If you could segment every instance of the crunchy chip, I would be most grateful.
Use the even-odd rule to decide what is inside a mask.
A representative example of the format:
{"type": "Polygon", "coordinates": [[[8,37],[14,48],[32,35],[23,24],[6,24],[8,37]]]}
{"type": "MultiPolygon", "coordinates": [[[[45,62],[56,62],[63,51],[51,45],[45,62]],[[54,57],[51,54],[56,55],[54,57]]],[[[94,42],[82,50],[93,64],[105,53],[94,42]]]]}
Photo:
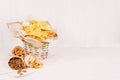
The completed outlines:
{"type": "Polygon", "coordinates": [[[56,34],[56,31],[51,28],[50,24],[46,21],[41,21],[39,22],[35,20],[30,20],[29,23],[31,25],[27,26],[24,26],[23,24],[23,29],[27,34],[27,35],[31,36],[35,36],[41,40],[43,41],[49,38],[53,37],[54,39],[54,34],[56,34]]]}

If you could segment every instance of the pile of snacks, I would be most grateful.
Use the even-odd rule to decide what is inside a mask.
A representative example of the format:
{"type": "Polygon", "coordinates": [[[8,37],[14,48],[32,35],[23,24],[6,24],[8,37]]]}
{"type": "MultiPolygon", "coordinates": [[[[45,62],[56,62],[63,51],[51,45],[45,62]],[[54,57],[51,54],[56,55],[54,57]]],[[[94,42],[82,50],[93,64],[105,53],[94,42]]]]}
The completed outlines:
{"type": "Polygon", "coordinates": [[[26,33],[27,35],[32,37],[41,41],[44,41],[49,38],[57,38],[57,35],[55,30],[51,28],[49,23],[46,21],[42,21],[30,20],[27,25],[23,24],[23,28],[22,28],[26,33]]]}
{"type": "Polygon", "coordinates": [[[21,72],[26,72],[26,69],[29,68],[33,68],[37,69],[41,67],[42,67],[43,64],[39,61],[41,60],[38,60],[37,56],[36,56],[33,54],[27,54],[23,48],[19,46],[16,46],[12,51],[13,57],[11,58],[10,59],[8,62],[9,67],[13,69],[13,70],[17,70],[17,73],[20,75],[24,74],[21,72]]]}

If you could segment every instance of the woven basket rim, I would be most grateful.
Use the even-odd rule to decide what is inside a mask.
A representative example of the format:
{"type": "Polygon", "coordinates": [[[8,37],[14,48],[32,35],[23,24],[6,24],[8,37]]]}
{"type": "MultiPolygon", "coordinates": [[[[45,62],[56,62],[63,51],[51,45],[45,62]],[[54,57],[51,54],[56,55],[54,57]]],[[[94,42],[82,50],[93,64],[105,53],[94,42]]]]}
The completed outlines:
{"type": "Polygon", "coordinates": [[[32,45],[31,43],[24,41],[22,42],[26,45],[29,45],[30,47],[39,48],[43,48],[45,46],[49,46],[49,42],[45,42],[41,45],[37,47],[32,45]]]}

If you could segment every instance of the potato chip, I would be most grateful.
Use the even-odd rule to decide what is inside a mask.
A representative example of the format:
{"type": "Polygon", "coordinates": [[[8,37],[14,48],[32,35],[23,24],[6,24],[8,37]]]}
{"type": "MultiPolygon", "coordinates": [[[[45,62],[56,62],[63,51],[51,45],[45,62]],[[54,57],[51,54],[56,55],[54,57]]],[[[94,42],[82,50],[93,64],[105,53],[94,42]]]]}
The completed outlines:
{"type": "Polygon", "coordinates": [[[54,34],[56,34],[55,30],[52,29],[50,25],[47,21],[41,21],[39,22],[35,20],[30,20],[29,22],[30,26],[23,26],[23,30],[26,32],[28,36],[34,36],[38,38],[43,41],[51,37],[54,37],[54,34]]]}

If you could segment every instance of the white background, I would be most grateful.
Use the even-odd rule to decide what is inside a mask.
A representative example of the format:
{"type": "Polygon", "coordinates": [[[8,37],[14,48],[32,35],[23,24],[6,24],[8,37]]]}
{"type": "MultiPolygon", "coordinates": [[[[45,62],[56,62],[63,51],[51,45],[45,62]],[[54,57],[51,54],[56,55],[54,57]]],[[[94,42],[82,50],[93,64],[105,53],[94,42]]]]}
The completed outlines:
{"type": "Polygon", "coordinates": [[[90,47],[120,47],[120,30],[119,32],[120,26],[119,20],[120,22],[120,1],[118,0],[2,0],[4,1],[0,1],[0,23],[1,21],[0,31],[2,28],[2,36],[4,36],[4,40],[6,40],[6,34],[9,33],[6,29],[5,23],[12,21],[23,20],[27,19],[31,19],[48,20],[53,26],[55,28],[58,30],[59,36],[58,42],[60,46],[71,46],[90,47]],[[4,29],[4,33],[3,31],[4,29]]]}
{"type": "MultiPolygon", "coordinates": [[[[120,49],[119,51],[120,45],[120,0],[1,0],[0,3],[0,51],[1,55],[6,54],[10,53],[11,48],[19,44],[21,45],[21,42],[17,39],[13,38],[11,34],[6,25],[7,22],[16,21],[26,20],[29,19],[48,20],[52,25],[52,26],[58,30],[59,37],[58,40],[54,41],[51,43],[51,47],[52,47],[50,52],[53,53],[56,58],[50,59],[52,58],[48,58],[48,63],[46,67],[41,71],[34,74],[28,77],[28,76],[23,78],[22,80],[25,79],[32,80],[35,78],[42,80],[74,80],[120,80],[120,53],[120,49]],[[49,64],[49,60],[53,60],[50,62],[49,64]]],[[[13,77],[9,77],[4,75],[3,77],[0,77],[0,79],[8,80],[9,78],[13,79],[13,77]]]]}

